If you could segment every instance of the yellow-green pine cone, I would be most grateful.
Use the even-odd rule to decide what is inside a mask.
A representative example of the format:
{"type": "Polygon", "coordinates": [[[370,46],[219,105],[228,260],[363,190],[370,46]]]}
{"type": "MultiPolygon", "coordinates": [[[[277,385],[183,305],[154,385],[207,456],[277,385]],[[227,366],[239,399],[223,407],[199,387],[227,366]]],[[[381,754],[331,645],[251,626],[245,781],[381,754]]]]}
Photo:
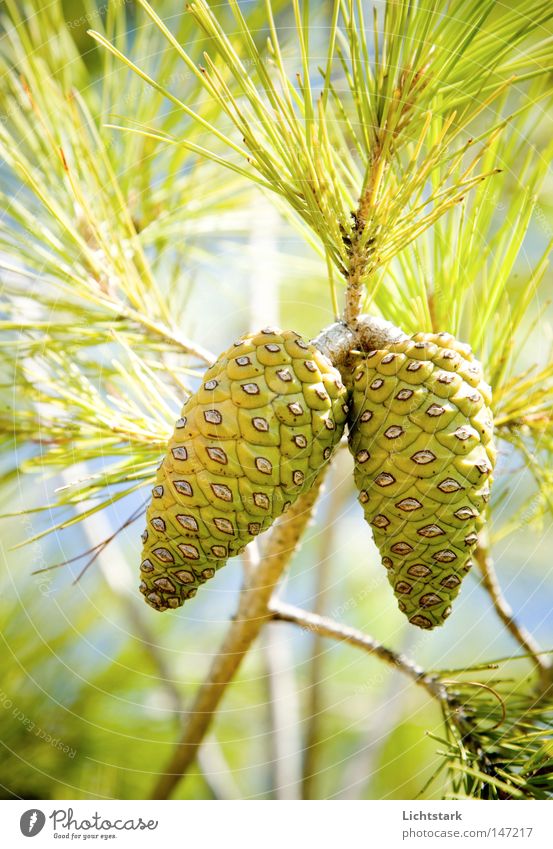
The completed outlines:
{"type": "Polygon", "coordinates": [[[469,348],[447,333],[421,334],[389,345],[386,350],[372,350],[353,367],[349,444],[355,460],[355,479],[366,520],[369,522],[401,611],[418,627],[429,629],[442,624],[451,612],[451,603],[458,593],[462,579],[472,566],[471,559],[489,495],[496,454],[494,445],[490,387],[484,382],[481,367],[469,348]]]}
{"type": "Polygon", "coordinates": [[[177,607],[196,594],[196,589],[286,510],[311,483],[341,437],[348,411],[347,394],[339,373],[322,353],[294,332],[268,328],[237,340],[205,374],[199,390],[186,401],[156,478],[144,533],[140,588],[148,603],[159,611],[177,607]]]}

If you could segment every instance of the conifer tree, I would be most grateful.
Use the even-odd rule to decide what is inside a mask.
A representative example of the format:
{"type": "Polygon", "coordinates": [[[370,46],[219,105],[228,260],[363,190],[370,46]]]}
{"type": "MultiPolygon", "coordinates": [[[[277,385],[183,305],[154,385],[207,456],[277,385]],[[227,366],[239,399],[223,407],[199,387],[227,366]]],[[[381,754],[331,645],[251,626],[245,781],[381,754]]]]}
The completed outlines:
{"type": "MultiPolygon", "coordinates": [[[[550,125],[553,11],[537,0],[506,7],[489,0],[388,1],[373,8],[357,0],[334,0],[323,6],[299,0],[217,5],[195,0],[178,16],[170,4],[138,0],[135,11],[110,0],[104,16],[91,4],[71,23],[64,18],[62,3],[7,3],[3,21],[0,145],[2,328],[4,483],[7,492],[27,472],[48,489],[11,515],[43,516],[42,525],[20,543],[17,568],[33,570],[24,553],[39,541],[70,528],[98,528],[98,517],[106,514],[107,534],[65,554],[61,576],[75,561],[87,572],[108,556],[123,531],[139,536],[160,462],[171,448],[166,480],[189,458],[175,444],[183,402],[193,408],[204,388],[228,339],[198,338],[196,311],[210,264],[220,264],[209,292],[216,298],[224,269],[223,243],[249,236],[259,202],[276,207],[281,227],[303,248],[316,302],[326,299],[330,322],[313,341],[319,377],[332,374],[339,396],[362,371],[363,400],[346,406],[362,501],[373,496],[364,476],[364,433],[353,415],[378,414],[386,398],[365,402],[368,383],[396,357],[415,356],[415,344],[433,345],[432,369],[445,349],[469,367],[473,357],[482,364],[472,390],[482,394],[451,409],[458,441],[483,450],[487,477],[495,458],[488,414],[499,455],[490,501],[457,521],[472,523],[460,538],[455,518],[433,509],[403,479],[410,474],[399,464],[398,498],[425,513],[426,537],[447,534],[451,547],[469,545],[475,566],[466,580],[479,583],[487,595],[493,628],[511,635],[513,650],[509,657],[466,658],[456,669],[429,669],[329,611],[330,574],[320,566],[315,611],[282,601],[282,578],[302,541],[327,479],[348,454],[337,447],[342,418],[320,465],[307,464],[293,499],[282,498],[267,522],[224,550],[214,540],[217,567],[269,526],[227,569],[243,570],[243,582],[219,649],[184,712],[174,748],[149,791],[156,799],[171,796],[197,756],[206,765],[203,743],[244,659],[262,631],[290,622],[314,638],[302,785],[304,799],[317,795],[313,777],[324,754],[316,708],[325,691],[319,675],[323,638],[346,643],[407,676],[441,712],[441,731],[429,731],[436,754],[419,794],[477,798],[547,798],[551,796],[551,659],[505,599],[493,557],[502,540],[526,526],[540,532],[552,510],[553,365],[540,339],[547,320],[548,259],[552,238],[542,194],[551,159],[550,125]],[[530,259],[528,238],[538,232],[542,243],[530,259]],[[523,480],[528,495],[522,505],[513,499],[523,480]],[[53,475],[64,482],[51,495],[53,475]],[[114,504],[125,520],[114,523],[114,504]]],[[[419,591],[417,606],[404,601],[409,556],[390,580],[412,624],[427,628],[444,620],[461,581],[456,573],[419,591]]],[[[144,592],[154,608],[173,607],[173,572],[148,578],[158,539],[142,561],[144,592]]],[[[366,509],[385,563],[387,513],[366,509]]],[[[132,612],[159,644],[167,627],[131,602],[132,612]]],[[[412,404],[417,381],[399,386],[398,358],[385,385],[411,394],[397,402],[412,404]]],[[[387,406],[406,445],[397,450],[407,465],[410,454],[402,411],[387,406]]],[[[243,469],[252,431],[249,423],[231,460],[243,469]]],[[[456,461],[457,442],[443,461],[444,480],[456,461]]],[[[278,261],[291,270],[296,259],[283,244],[278,261]]],[[[159,680],[169,679],[154,650],[151,659],[159,680]]],[[[270,336],[276,357],[289,336],[270,336]]],[[[301,383],[294,358],[284,379],[301,383]]],[[[306,335],[298,309],[291,330],[306,335]]],[[[388,461],[376,451],[376,475],[388,461]]],[[[474,510],[460,498],[456,511],[474,510]]],[[[179,615],[191,616],[192,598],[179,615]]]]}

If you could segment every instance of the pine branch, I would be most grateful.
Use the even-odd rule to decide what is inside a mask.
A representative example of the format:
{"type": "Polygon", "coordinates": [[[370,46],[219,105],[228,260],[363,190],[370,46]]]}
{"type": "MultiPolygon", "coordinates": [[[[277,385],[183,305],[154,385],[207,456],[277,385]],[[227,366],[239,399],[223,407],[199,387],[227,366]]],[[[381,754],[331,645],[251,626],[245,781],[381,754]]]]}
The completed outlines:
{"type": "MultiPolygon", "coordinates": [[[[266,694],[270,725],[270,731],[266,734],[268,751],[267,759],[270,769],[270,792],[279,800],[296,798],[301,768],[301,748],[298,729],[301,721],[298,700],[296,673],[291,650],[284,640],[284,636],[278,627],[267,622],[260,634],[260,645],[263,667],[262,676],[266,694]]],[[[247,577],[251,577],[251,571],[257,569],[261,561],[261,554],[258,540],[252,540],[242,554],[242,560],[247,577]]]]}
{"type": "MultiPolygon", "coordinates": [[[[53,0],[50,15],[31,3],[41,40],[12,0],[7,1],[9,24],[0,49],[1,93],[0,153],[5,161],[0,192],[5,224],[0,230],[1,269],[6,279],[1,366],[15,386],[15,407],[0,415],[0,428],[9,443],[31,452],[17,470],[32,471],[39,456],[46,475],[80,462],[103,464],[56,494],[58,508],[82,511],[31,538],[74,524],[150,482],[173,417],[200,365],[215,358],[180,325],[192,261],[212,253],[211,233],[218,226],[241,231],[231,210],[246,183],[273,194],[306,243],[318,243],[327,266],[333,310],[338,313],[335,277],[345,283],[345,322],[324,330],[316,344],[340,364],[352,346],[372,348],[413,330],[446,329],[471,342],[493,386],[498,433],[536,479],[539,502],[533,516],[552,509],[550,459],[553,454],[551,366],[539,364],[522,373],[516,359],[533,330],[524,323],[545,279],[551,237],[539,261],[516,283],[532,216],[544,213],[536,205],[553,149],[545,119],[551,99],[551,40],[539,34],[553,14],[540,0],[521,0],[515,13],[491,1],[386,3],[371,31],[358,0],[335,0],[331,8],[325,63],[317,79],[311,48],[309,4],[293,0],[293,40],[277,18],[279,2],[262,4],[250,14],[235,0],[225,10],[200,0],[169,24],[144,0],[139,2],[137,27],[126,34],[126,10],[110,3],[106,23],[96,15],[104,72],[98,86],[64,24],[61,3],[53,0]],[[105,133],[122,112],[131,115],[129,132],[105,133]],[[360,315],[368,305],[400,326],[404,331],[360,315]],[[200,68],[194,41],[200,29],[210,42],[200,68]],[[282,55],[289,46],[298,75],[288,74],[282,55]],[[176,92],[172,77],[182,66],[187,82],[176,92]],[[164,257],[175,256],[168,274],[164,257]],[[265,27],[267,50],[257,30],[265,27]]],[[[190,713],[167,775],[161,776],[155,794],[168,796],[196,754],[226,689],[260,629],[274,618],[359,648],[406,674],[442,705],[447,735],[440,743],[445,764],[450,764],[453,796],[544,798],[551,795],[551,660],[526,631],[503,598],[488,550],[482,546],[477,555],[485,587],[501,620],[540,673],[539,697],[521,681],[467,681],[427,671],[354,628],[269,599],[308,518],[311,493],[273,529],[262,563],[247,578],[236,618],[190,713]]],[[[95,558],[105,545],[100,542],[88,552],[95,558]]]]}
{"type": "MultiPolygon", "coordinates": [[[[304,735],[302,781],[302,799],[315,799],[315,785],[318,757],[320,753],[320,737],[325,688],[322,680],[324,663],[322,634],[314,633],[310,652],[307,691],[306,721],[307,727],[304,735]]],[[[315,560],[317,567],[315,572],[314,613],[320,615],[324,614],[331,592],[329,585],[331,569],[331,555],[336,528],[345,505],[346,489],[340,485],[340,453],[335,458],[329,473],[327,506],[315,560]]]]}
{"type": "MultiPolygon", "coordinates": [[[[128,615],[129,621],[138,633],[144,653],[149,658],[156,673],[156,678],[164,688],[173,706],[175,717],[179,722],[185,710],[180,691],[162,653],[159,649],[155,633],[150,625],[140,602],[136,603],[121,592],[121,602],[128,615]]],[[[232,772],[223,754],[217,741],[213,736],[209,736],[206,741],[208,745],[201,748],[198,753],[198,761],[207,783],[216,799],[240,799],[240,794],[233,777],[232,772]]]]}
{"type": "Polygon", "coordinates": [[[267,705],[270,716],[270,730],[267,734],[267,742],[270,777],[269,791],[272,798],[280,801],[299,799],[301,791],[301,774],[302,750],[300,730],[303,723],[300,703],[301,695],[298,685],[298,675],[294,650],[283,630],[273,623],[269,622],[264,627],[260,635],[260,645],[265,667],[263,676],[266,683],[267,705]]]}
{"type": "Polygon", "coordinates": [[[292,556],[310,519],[326,470],[320,473],[310,490],[299,497],[286,514],[278,520],[268,536],[261,561],[256,569],[247,577],[245,586],[241,594],[237,613],[230,626],[221,646],[184,722],[183,732],[170,761],[160,775],[151,798],[164,799],[169,797],[194,759],[203,738],[209,727],[226,689],[234,677],[240,665],[262,628],[272,617],[269,605],[272,594],[292,556]]]}
{"type": "MultiPolygon", "coordinates": [[[[553,787],[550,750],[551,734],[553,730],[551,690],[536,694],[531,681],[512,678],[508,673],[482,680],[463,680],[469,670],[458,670],[455,674],[457,680],[443,681],[447,686],[452,709],[445,714],[446,740],[430,735],[441,744],[440,753],[448,767],[450,783],[449,798],[505,799],[514,798],[542,799],[551,798],[553,787]]],[[[499,661],[490,668],[501,666],[499,661]]]]}
{"type": "MultiPolygon", "coordinates": [[[[551,681],[549,677],[539,696],[516,691],[511,681],[488,682],[446,678],[446,671],[435,674],[427,672],[406,657],[389,649],[362,631],[274,599],[270,606],[275,620],[293,623],[316,634],[349,644],[377,657],[411,679],[440,704],[448,737],[445,741],[435,737],[445,748],[440,753],[449,769],[453,797],[458,796],[460,787],[464,785],[466,796],[484,798],[547,798],[551,790],[551,772],[547,744],[551,730],[551,681]]],[[[457,676],[466,675],[470,670],[457,670],[457,676]]],[[[529,655],[535,660],[537,654],[532,650],[529,655]]],[[[495,668],[496,664],[488,663],[487,668],[495,668]]]]}
{"type": "Polygon", "coordinates": [[[357,629],[333,620],[327,617],[312,613],[274,599],[269,606],[274,620],[288,622],[298,625],[308,631],[343,642],[347,643],[377,657],[385,663],[397,669],[408,677],[415,683],[425,689],[427,693],[442,704],[448,702],[447,691],[438,677],[427,673],[420,667],[408,658],[389,649],[367,634],[357,629]]]}

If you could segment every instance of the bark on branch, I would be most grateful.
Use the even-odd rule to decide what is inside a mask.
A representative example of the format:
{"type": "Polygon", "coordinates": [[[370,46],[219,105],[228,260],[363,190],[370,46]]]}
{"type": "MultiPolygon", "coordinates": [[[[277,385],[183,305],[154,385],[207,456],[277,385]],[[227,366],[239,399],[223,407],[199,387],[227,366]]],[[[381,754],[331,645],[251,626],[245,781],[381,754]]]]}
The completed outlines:
{"type": "Polygon", "coordinates": [[[274,620],[292,623],[319,635],[347,643],[377,657],[381,660],[399,670],[424,689],[442,704],[448,701],[447,690],[438,677],[428,673],[408,658],[386,647],[369,635],[357,629],[328,618],[279,601],[274,599],[269,607],[274,620]]]}
{"type": "Polygon", "coordinates": [[[353,350],[368,350],[382,348],[391,343],[406,338],[406,334],[399,328],[390,322],[379,317],[365,314],[358,317],[354,328],[341,321],[324,328],[319,335],[312,340],[312,344],[328,357],[335,366],[339,368],[343,366],[353,350]]]}

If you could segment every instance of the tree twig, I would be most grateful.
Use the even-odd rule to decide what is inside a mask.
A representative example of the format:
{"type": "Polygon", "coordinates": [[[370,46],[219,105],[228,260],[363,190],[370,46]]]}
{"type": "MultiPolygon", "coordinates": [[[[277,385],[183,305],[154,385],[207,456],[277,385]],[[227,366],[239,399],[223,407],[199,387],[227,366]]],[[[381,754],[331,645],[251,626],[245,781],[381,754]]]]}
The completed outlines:
{"type": "MultiPolygon", "coordinates": [[[[314,632],[309,662],[309,678],[307,688],[307,703],[306,716],[307,726],[304,737],[303,753],[302,799],[316,799],[316,785],[317,763],[320,752],[321,723],[323,708],[323,689],[321,682],[324,666],[323,642],[324,636],[314,632]]],[[[331,593],[329,587],[330,571],[337,516],[338,518],[346,497],[346,488],[340,485],[339,473],[341,454],[336,455],[330,474],[328,501],[324,526],[320,539],[315,573],[314,612],[319,615],[324,615],[331,593]]]]}
{"type": "Polygon", "coordinates": [[[405,334],[401,329],[379,316],[364,314],[357,316],[355,330],[342,321],[336,322],[324,328],[311,342],[323,353],[327,356],[336,367],[340,368],[346,364],[352,350],[356,348],[366,350],[374,348],[381,348],[393,342],[406,338],[405,334]]]}
{"type": "Polygon", "coordinates": [[[404,697],[406,683],[399,670],[392,670],[391,676],[382,687],[377,702],[375,697],[367,698],[366,709],[370,718],[363,737],[356,746],[357,751],[345,765],[340,790],[333,798],[339,799],[363,799],[372,798],[375,779],[387,758],[387,747],[394,732],[400,725],[405,713],[406,701],[404,697]]]}
{"type": "Polygon", "coordinates": [[[270,714],[270,731],[269,737],[272,775],[270,791],[273,798],[280,800],[295,800],[300,798],[301,788],[302,745],[300,730],[300,710],[293,645],[278,623],[268,622],[264,628],[261,640],[266,668],[266,682],[268,694],[268,706],[270,714]]]}
{"type": "MultiPolygon", "coordinates": [[[[264,665],[264,681],[266,685],[270,725],[270,732],[266,735],[269,746],[268,759],[271,770],[270,783],[271,793],[278,799],[297,799],[301,773],[301,744],[299,732],[299,709],[295,676],[291,651],[285,641],[285,636],[276,623],[268,623],[261,634],[261,647],[264,665]]],[[[253,539],[242,554],[246,575],[250,575],[261,563],[261,555],[257,541],[253,539]]]]}
{"type": "Polygon", "coordinates": [[[165,799],[169,797],[195,758],[199,747],[225,691],[264,624],[273,617],[269,604],[273,591],[297,546],[308,523],[326,471],[325,467],[309,491],[300,496],[287,513],[278,520],[271,531],[259,566],[249,575],[241,595],[237,614],[231,623],[225,638],[186,718],[182,735],[166,768],[160,775],[152,793],[153,799],[165,799]]]}
{"type": "Polygon", "coordinates": [[[446,688],[439,678],[426,672],[420,667],[408,658],[386,647],[369,635],[355,628],[345,625],[330,618],[313,613],[277,600],[272,600],[270,607],[270,611],[274,620],[292,623],[314,633],[352,645],[376,656],[383,661],[397,669],[423,688],[443,705],[449,701],[446,688]]]}
{"type": "Polygon", "coordinates": [[[480,540],[475,553],[475,557],[481,572],[483,586],[489,595],[496,613],[507,629],[523,649],[531,656],[540,678],[540,686],[544,691],[551,687],[553,680],[553,667],[551,659],[543,652],[539,644],[526,628],[518,622],[512,609],[503,595],[488,547],[480,540]]]}
{"type": "MultiPolygon", "coordinates": [[[[136,604],[133,596],[122,595],[122,601],[125,605],[130,621],[135,628],[143,650],[150,658],[156,671],[156,676],[160,686],[164,688],[171,702],[173,711],[177,720],[184,714],[184,706],[182,696],[179,689],[176,685],[164,657],[157,644],[153,633],[141,609],[143,605],[136,604]]],[[[215,799],[223,800],[236,800],[240,798],[240,792],[235,780],[218,742],[214,736],[207,736],[198,754],[199,765],[205,780],[215,799]]]]}
{"type": "Polygon", "coordinates": [[[361,194],[357,210],[353,215],[355,225],[348,247],[349,260],[346,278],[346,299],[344,313],[344,319],[347,325],[355,328],[361,312],[363,282],[371,270],[371,265],[376,253],[376,240],[378,227],[373,224],[373,216],[377,203],[379,191],[386,168],[386,160],[381,146],[377,146],[372,155],[372,161],[368,170],[368,178],[361,194]]]}

